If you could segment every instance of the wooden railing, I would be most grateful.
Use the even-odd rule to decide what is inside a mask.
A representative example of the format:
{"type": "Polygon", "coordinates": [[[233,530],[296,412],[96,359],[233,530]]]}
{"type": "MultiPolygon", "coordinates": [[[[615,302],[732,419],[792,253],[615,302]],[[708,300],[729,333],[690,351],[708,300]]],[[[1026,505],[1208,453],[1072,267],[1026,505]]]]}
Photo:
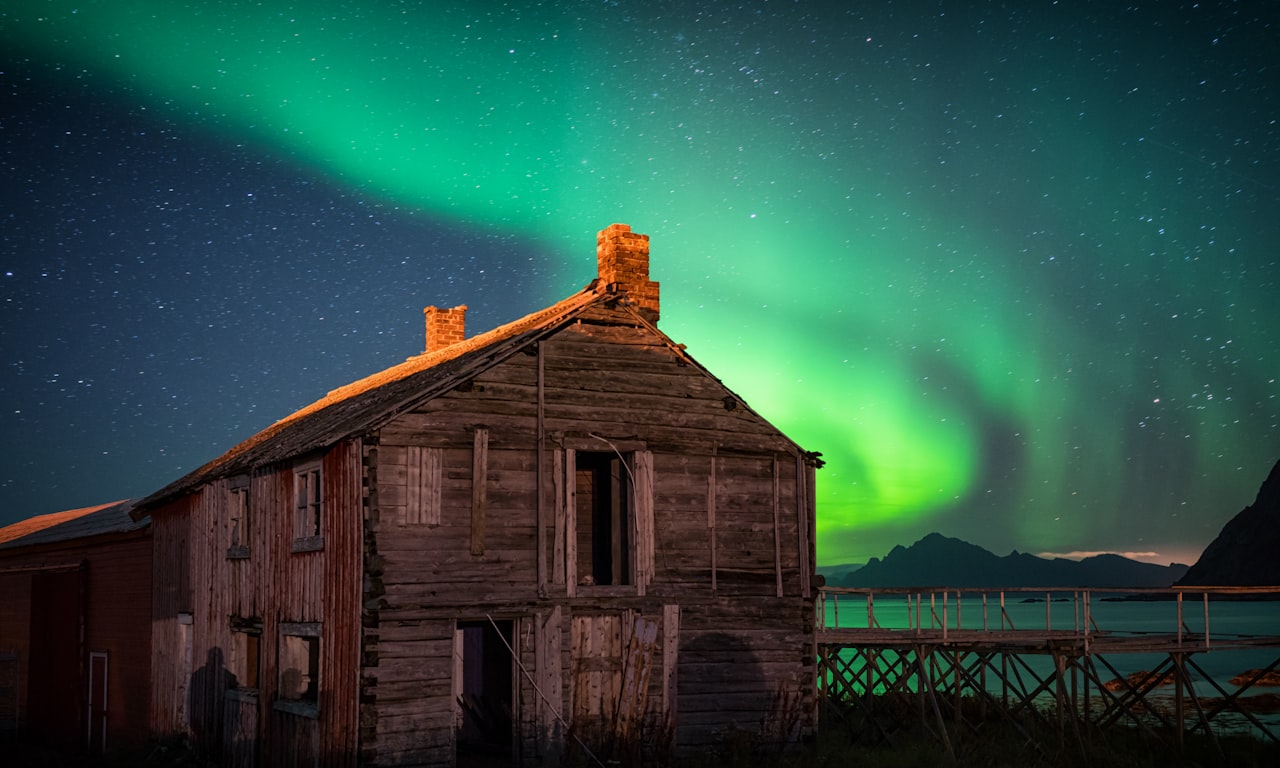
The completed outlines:
{"type": "MultiPolygon", "coordinates": [[[[835,630],[936,636],[945,642],[955,637],[971,637],[975,634],[1035,633],[1086,640],[1099,633],[1128,634],[1133,628],[1120,625],[1099,628],[1094,613],[1095,599],[1172,603],[1176,607],[1171,626],[1161,634],[1172,637],[1179,646],[1185,642],[1207,650],[1216,642],[1210,609],[1211,601],[1280,600],[1280,586],[1136,588],[1132,589],[1065,587],[1016,587],[992,589],[931,587],[927,588],[856,588],[825,586],[819,589],[816,618],[819,633],[835,630]],[[1026,603],[1043,601],[1043,622],[1028,623],[1022,615],[1020,627],[1009,611],[1013,602],[1026,603]],[[900,620],[885,622],[886,603],[900,620]],[[1193,613],[1200,619],[1194,631],[1187,625],[1193,613]],[[905,607],[905,627],[900,619],[905,607]]],[[[1269,634],[1280,634],[1279,626],[1269,634]]]]}

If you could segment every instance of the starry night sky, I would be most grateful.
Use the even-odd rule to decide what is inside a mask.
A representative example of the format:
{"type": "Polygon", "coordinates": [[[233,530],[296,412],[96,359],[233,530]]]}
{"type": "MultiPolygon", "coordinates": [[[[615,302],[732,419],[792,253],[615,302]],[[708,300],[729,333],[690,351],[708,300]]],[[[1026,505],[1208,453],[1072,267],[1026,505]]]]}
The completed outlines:
{"type": "Polygon", "coordinates": [[[422,306],[469,304],[468,329],[477,333],[564,298],[595,277],[594,232],[617,221],[651,236],[653,278],[662,282],[662,328],[766,417],[828,463],[819,473],[819,560],[859,562],[937,530],[1001,553],[1114,551],[1188,563],[1253,496],[1280,453],[1280,12],[1275,2],[925,2],[626,2],[315,2],[15,1],[0,8],[0,348],[1,522],[149,493],[332,389],[422,351],[422,306]]]}

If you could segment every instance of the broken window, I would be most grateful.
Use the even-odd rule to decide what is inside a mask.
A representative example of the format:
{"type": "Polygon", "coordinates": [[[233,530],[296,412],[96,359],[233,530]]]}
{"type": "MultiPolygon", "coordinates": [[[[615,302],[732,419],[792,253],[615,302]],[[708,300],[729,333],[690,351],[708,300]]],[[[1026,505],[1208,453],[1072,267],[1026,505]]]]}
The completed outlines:
{"type": "Polygon", "coordinates": [[[279,700],[314,705],[318,704],[320,683],[320,625],[316,623],[283,623],[280,630],[279,661],[279,700]]]}
{"type": "Polygon", "coordinates": [[[583,585],[626,585],[634,583],[631,557],[633,524],[631,496],[630,469],[622,456],[613,452],[576,451],[575,488],[576,502],[575,519],[578,580],[583,585]]]}
{"type": "Polygon", "coordinates": [[[260,619],[244,619],[232,617],[232,670],[234,686],[242,690],[256,691],[260,686],[259,674],[262,625],[260,619]]]}

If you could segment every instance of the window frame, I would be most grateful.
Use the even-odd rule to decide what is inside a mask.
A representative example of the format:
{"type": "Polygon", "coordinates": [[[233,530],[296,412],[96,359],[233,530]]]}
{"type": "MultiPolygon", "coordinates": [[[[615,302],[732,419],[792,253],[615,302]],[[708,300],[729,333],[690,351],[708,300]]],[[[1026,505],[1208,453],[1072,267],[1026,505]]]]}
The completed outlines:
{"type": "Polygon", "coordinates": [[[635,508],[632,454],[606,450],[576,450],[574,458],[576,550],[578,554],[576,573],[579,587],[634,587],[636,579],[635,558],[635,508]],[[590,491],[590,498],[584,499],[583,473],[589,475],[586,484],[590,491]],[[589,546],[590,558],[583,558],[584,542],[589,546]],[[590,565],[590,574],[582,574],[583,565],[590,565]]]}
{"type": "Polygon", "coordinates": [[[276,658],[277,662],[277,685],[274,709],[305,717],[314,718],[319,716],[323,679],[322,675],[323,663],[322,625],[318,622],[282,622],[279,627],[276,658]],[[301,669],[292,663],[299,658],[305,662],[306,671],[301,678],[306,684],[301,686],[300,695],[288,695],[295,692],[299,685],[290,686],[286,684],[286,674],[301,669]]]}
{"type": "Polygon", "coordinates": [[[552,576],[553,583],[563,587],[566,597],[576,597],[580,588],[593,596],[644,596],[654,577],[654,494],[653,455],[644,442],[633,438],[610,439],[592,434],[588,438],[572,437],[563,438],[560,449],[554,453],[554,466],[556,509],[554,522],[552,576]],[[595,453],[610,453],[620,459],[627,468],[628,493],[629,579],[627,583],[616,585],[599,585],[587,582],[578,571],[579,562],[577,522],[577,456],[578,452],[595,453]]]}
{"type": "Polygon", "coordinates": [[[229,544],[226,555],[227,559],[246,559],[251,556],[252,504],[249,476],[244,475],[231,478],[228,482],[226,496],[229,544]]]}
{"type": "Polygon", "coordinates": [[[263,625],[260,618],[242,618],[233,616],[230,621],[232,634],[232,672],[237,684],[229,690],[239,698],[256,697],[261,689],[262,661],[262,643],[263,625]]]}
{"type": "Polygon", "coordinates": [[[295,465],[293,469],[292,496],[293,535],[291,551],[295,553],[318,551],[324,548],[323,526],[324,522],[324,481],[322,463],[318,458],[295,465]]]}

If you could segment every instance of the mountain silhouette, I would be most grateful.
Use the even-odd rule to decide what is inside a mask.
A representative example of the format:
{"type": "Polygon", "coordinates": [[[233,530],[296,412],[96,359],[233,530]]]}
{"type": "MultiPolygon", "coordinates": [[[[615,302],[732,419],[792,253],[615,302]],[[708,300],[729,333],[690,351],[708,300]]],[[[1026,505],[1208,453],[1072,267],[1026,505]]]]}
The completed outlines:
{"type": "Polygon", "coordinates": [[[1187,566],[1179,564],[1164,566],[1145,563],[1110,554],[1092,556],[1078,561],[1058,558],[1049,559],[1014,551],[1005,556],[998,556],[981,547],[936,533],[931,533],[908,547],[896,546],[882,559],[874,557],[857,570],[824,568],[824,575],[832,586],[863,587],[939,587],[962,588],[1039,587],[1135,588],[1142,587],[1168,587],[1187,572],[1187,566]]]}
{"type": "Polygon", "coordinates": [[[1262,485],[1253,504],[1246,507],[1230,520],[1204,551],[1199,559],[1177,583],[1181,586],[1267,586],[1280,585],[1280,462],[1276,462],[1262,485]]]}

